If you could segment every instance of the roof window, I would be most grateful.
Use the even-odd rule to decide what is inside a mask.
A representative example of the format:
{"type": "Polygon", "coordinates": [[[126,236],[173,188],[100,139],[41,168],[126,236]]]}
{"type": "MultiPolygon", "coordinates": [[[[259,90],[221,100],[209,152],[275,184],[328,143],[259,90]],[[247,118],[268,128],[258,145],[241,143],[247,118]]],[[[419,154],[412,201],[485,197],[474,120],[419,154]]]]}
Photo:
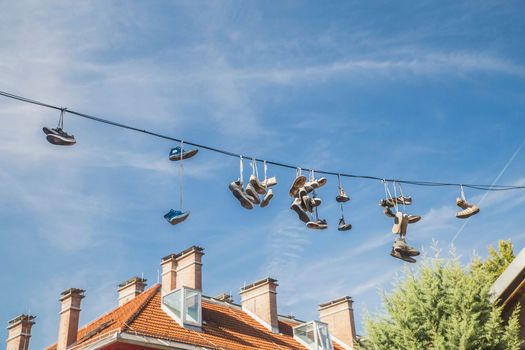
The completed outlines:
{"type": "Polygon", "coordinates": [[[333,346],[328,329],[328,325],[324,323],[316,321],[310,321],[312,322],[305,323],[295,327],[293,329],[294,338],[304,345],[310,349],[315,350],[333,350],[333,346]]]}
{"type": "Polygon", "coordinates": [[[201,292],[195,289],[183,287],[166,294],[162,299],[162,309],[182,326],[188,328],[195,328],[200,329],[202,323],[201,292]]]}

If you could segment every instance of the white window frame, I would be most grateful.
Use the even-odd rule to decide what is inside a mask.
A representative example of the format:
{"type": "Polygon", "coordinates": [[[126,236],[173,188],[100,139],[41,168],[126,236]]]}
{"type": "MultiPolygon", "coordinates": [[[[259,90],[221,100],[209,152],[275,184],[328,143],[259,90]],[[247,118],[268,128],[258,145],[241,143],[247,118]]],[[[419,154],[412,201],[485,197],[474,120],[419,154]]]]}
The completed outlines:
{"type": "Polygon", "coordinates": [[[313,321],[303,323],[297,326],[293,327],[293,335],[296,340],[306,347],[313,350],[317,350],[321,349],[326,350],[333,350],[333,341],[329,331],[328,330],[328,326],[325,322],[313,321]],[[296,328],[300,328],[309,325],[309,323],[313,325],[315,337],[315,344],[309,344],[302,339],[298,336],[296,336],[296,328]],[[330,348],[327,349],[321,346],[320,338],[321,338],[319,325],[322,325],[326,327],[330,348]]]}
{"type": "Polygon", "coordinates": [[[162,296],[161,305],[162,310],[183,327],[188,328],[196,328],[200,330],[202,326],[202,293],[198,290],[184,286],[174,290],[162,296]],[[198,308],[198,322],[194,322],[191,320],[189,320],[186,314],[186,297],[189,292],[195,292],[197,297],[199,307],[198,308]],[[178,317],[164,302],[164,298],[180,290],[181,317],[178,317]]]}

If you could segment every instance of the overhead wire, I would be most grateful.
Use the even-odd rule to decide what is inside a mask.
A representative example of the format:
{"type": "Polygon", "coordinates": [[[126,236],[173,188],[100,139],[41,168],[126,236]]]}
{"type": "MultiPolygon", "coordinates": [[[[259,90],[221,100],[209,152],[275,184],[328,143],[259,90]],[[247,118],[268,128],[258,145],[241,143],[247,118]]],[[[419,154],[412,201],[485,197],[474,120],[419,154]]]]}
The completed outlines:
{"type": "MultiPolygon", "coordinates": [[[[315,169],[316,173],[324,175],[338,176],[342,177],[391,182],[392,183],[431,187],[435,186],[440,187],[464,187],[484,191],[504,191],[525,189],[525,186],[503,185],[468,184],[462,183],[438,182],[429,181],[407,180],[346,173],[315,169]]],[[[0,90],[0,96],[43,107],[58,110],[63,114],[67,113],[73,115],[101,123],[141,133],[163,139],[173,141],[180,143],[183,140],[177,138],[109,120],[73,110],[68,108],[60,107],[47,103],[35,100],[0,90]]],[[[229,151],[185,140],[185,144],[225,155],[232,157],[250,159],[251,157],[254,161],[290,169],[301,169],[308,172],[314,170],[309,168],[305,168],[285,163],[243,155],[229,151]]]]}

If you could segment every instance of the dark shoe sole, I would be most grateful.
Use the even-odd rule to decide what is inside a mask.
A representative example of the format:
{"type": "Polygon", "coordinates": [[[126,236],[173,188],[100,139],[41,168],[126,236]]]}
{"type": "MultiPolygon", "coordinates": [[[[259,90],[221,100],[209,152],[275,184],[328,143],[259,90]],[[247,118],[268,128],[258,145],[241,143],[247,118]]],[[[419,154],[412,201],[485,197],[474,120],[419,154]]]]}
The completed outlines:
{"type": "MultiPolygon", "coordinates": [[[[182,156],[182,160],[188,159],[194,156],[198,153],[198,149],[194,149],[192,150],[183,152],[182,156]]],[[[177,161],[181,160],[181,159],[180,155],[174,155],[169,157],[169,159],[172,161],[177,161]]]]}
{"type": "Polygon", "coordinates": [[[393,250],[392,250],[390,254],[391,256],[404,261],[407,262],[412,263],[416,263],[416,260],[408,256],[405,256],[393,250]]]}
{"type": "Polygon", "coordinates": [[[343,224],[345,225],[341,225],[338,227],[338,231],[348,231],[352,229],[352,225],[350,224],[343,224]]]}
{"type": "Polygon", "coordinates": [[[295,211],[298,215],[300,220],[306,223],[308,223],[310,220],[308,216],[298,205],[294,204],[292,204],[292,205],[290,208],[295,211]]]}
{"type": "Polygon", "coordinates": [[[260,205],[260,207],[264,208],[265,207],[270,203],[270,201],[273,197],[273,193],[268,193],[263,200],[260,205]]]}
{"type": "Polygon", "coordinates": [[[73,138],[67,138],[54,134],[48,134],[46,137],[47,141],[52,144],[56,145],[67,146],[71,146],[75,144],[76,144],[76,140],[73,138]]]}
{"type": "Polygon", "coordinates": [[[246,209],[253,209],[253,205],[245,195],[241,191],[239,188],[231,188],[232,186],[230,185],[230,189],[233,195],[238,199],[242,206],[246,209]]]}

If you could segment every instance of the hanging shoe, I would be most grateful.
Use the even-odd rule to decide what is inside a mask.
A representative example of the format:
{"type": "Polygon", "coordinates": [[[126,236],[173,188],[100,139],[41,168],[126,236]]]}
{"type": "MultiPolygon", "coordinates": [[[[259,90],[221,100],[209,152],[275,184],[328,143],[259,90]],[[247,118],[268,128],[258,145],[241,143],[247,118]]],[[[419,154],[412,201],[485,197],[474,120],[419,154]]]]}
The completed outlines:
{"type": "Polygon", "coordinates": [[[175,225],[182,222],[186,220],[190,214],[190,211],[185,211],[175,210],[171,209],[168,213],[164,215],[164,217],[167,221],[173,225],[175,225]]]}
{"type": "Polygon", "coordinates": [[[262,182],[262,185],[266,188],[268,188],[277,185],[278,182],[276,177],[270,177],[272,178],[268,178],[262,182]]]}
{"type": "Polygon", "coordinates": [[[420,255],[420,252],[414,248],[408,245],[404,239],[400,238],[399,238],[395,240],[395,241],[392,248],[403,255],[410,256],[416,256],[420,255]]]}
{"type": "Polygon", "coordinates": [[[270,201],[273,197],[273,193],[272,189],[269,189],[263,199],[260,204],[260,207],[264,208],[265,207],[269,204],[270,201]]]}
{"type": "Polygon", "coordinates": [[[250,183],[257,193],[261,195],[265,195],[266,193],[266,189],[265,187],[259,180],[256,176],[252,174],[250,177],[249,183],[250,183]]]}
{"type": "Polygon", "coordinates": [[[253,204],[252,203],[249,199],[244,191],[243,192],[242,183],[238,180],[231,183],[230,182],[229,188],[232,193],[239,201],[243,207],[247,209],[251,209],[253,208],[253,204]]]}
{"type": "Polygon", "coordinates": [[[458,212],[456,215],[457,218],[459,218],[463,219],[468,218],[478,213],[479,213],[480,209],[477,205],[473,204],[470,203],[463,199],[458,197],[456,200],[456,205],[464,210],[458,212]]]}
{"type": "Polygon", "coordinates": [[[408,223],[411,224],[415,223],[421,220],[421,216],[417,215],[408,215],[408,223]]]}
{"type": "Polygon", "coordinates": [[[315,197],[310,199],[310,206],[314,208],[321,205],[322,201],[321,198],[315,197]]]}
{"type": "Polygon", "coordinates": [[[347,231],[351,229],[353,225],[345,223],[344,217],[339,220],[338,231],[347,231]]]}
{"type": "Polygon", "coordinates": [[[305,195],[301,197],[301,208],[306,211],[310,213],[313,213],[313,208],[311,205],[311,198],[307,195],[305,195]]]}
{"type": "Polygon", "coordinates": [[[304,186],[306,182],[306,178],[304,175],[300,175],[296,177],[289,191],[289,195],[292,197],[295,197],[300,188],[304,186]]]}
{"type": "Polygon", "coordinates": [[[345,192],[343,188],[339,188],[339,192],[337,196],[336,197],[336,201],[340,203],[343,203],[349,201],[350,199],[346,193],[345,192]]]}
{"type": "Polygon", "coordinates": [[[260,200],[259,195],[255,189],[250,182],[246,187],[245,192],[252,203],[257,205],[260,204],[260,200]]]}
{"type": "Polygon", "coordinates": [[[382,199],[379,203],[380,206],[387,208],[391,208],[395,207],[396,203],[394,200],[390,199],[382,199]]]}
{"type": "Polygon", "coordinates": [[[416,263],[416,260],[413,258],[409,256],[401,254],[401,253],[392,249],[390,254],[391,256],[402,260],[406,262],[412,263],[416,263]]]}
{"type": "Polygon", "coordinates": [[[393,218],[397,217],[396,216],[392,211],[390,207],[384,207],[384,214],[389,217],[393,218]]]}
{"type": "Polygon", "coordinates": [[[55,145],[70,146],[76,144],[76,141],[73,135],[70,135],[65,132],[60,128],[56,128],[52,129],[45,127],[43,127],[43,131],[46,135],[46,140],[50,143],[55,145]]]}
{"type": "Polygon", "coordinates": [[[400,234],[403,221],[403,213],[399,211],[395,214],[394,223],[394,224],[392,228],[392,233],[396,234],[400,234]]]}
{"type": "Polygon", "coordinates": [[[304,185],[308,192],[314,191],[312,190],[315,189],[319,188],[323,186],[327,183],[327,178],[325,177],[321,177],[321,178],[313,180],[313,181],[306,182],[304,185]]]}
{"type": "Polygon", "coordinates": [[[306,223],[309,222],[309,218],[307,214],[301,207],[301,202],[302,200],[298,198],[296,198],[292,204],[290,208],[291,209],[295,211],[297,213],[300,220],[306,223]]]}
{"type": "Polygon", "coordinates": [[[326,220],[322,219],[318,219],[315,221],[310,221],[307,223],[307,227],[311,229],[315,229],[322,230],[328,228],[328,225],[326,220]]]}
{"type": "Polygon", "coordinates": [[[181,149],[180,145],[176,147],[171,149],[169,155],[169,159],[172,161],[178,161],[182,159],[186,159],[190,158],[194,156],[198,153],[198,149],[185,150],[181,150],[181,149]]]}
{"type": "Polygon", "coordinates": [[[412,204],[412,197],[410,196],[403,196],[399,195],[395,200],[397,204],[410,205],[412,204]]]}
{"type": "Polygon", "coordinates": [[[403,214],[402,219],[400,230],[401,230],[400,235],[401,237],[405,237],[407,232],[407,228],[409,223],[408,220],[408,216],[407,214],[403,214]]]}

